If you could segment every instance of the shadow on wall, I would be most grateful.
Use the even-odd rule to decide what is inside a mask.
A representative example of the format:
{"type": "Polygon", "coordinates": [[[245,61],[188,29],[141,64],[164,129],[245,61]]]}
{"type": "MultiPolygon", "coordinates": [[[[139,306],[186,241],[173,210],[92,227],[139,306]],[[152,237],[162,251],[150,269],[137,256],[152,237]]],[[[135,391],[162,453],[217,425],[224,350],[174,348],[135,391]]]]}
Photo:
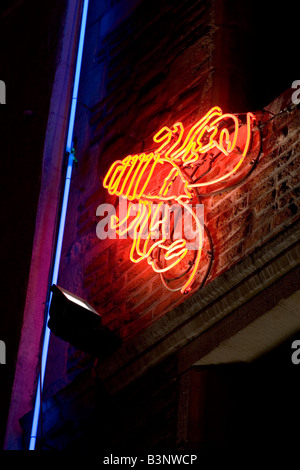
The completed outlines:
{"type": "Polygon", "coordinates": [[[259,450],[276,450],[280,451],[297,448],[298,438],[298,432],[297,427],[300,419],[299,400],[298,393],[300,384],[299,363],[300,332],[270,352],[251,363],[236,363],[195,367],[192,375],[190,403],[189,438],[190,447],[205,452],[216,450],[235,451],[239,450],[255,452],[259,450]]]}
{"type": "Polygon", "coordinates": [[[245,54],[247,57],[247,74],[250,85],[249,90],[249,103],[251,103],[251,109],[258,109],[266,105],[273,100],[275,96],[279,96],[282,92],[290,87],[293,81],[299,78],[299,63],[296,57],[297,32],[299,28],[299,20],[300,4],[296,2],[287,1],[279,7],[268,1],[252,0],[254,1],[241,3],[248,17],[248,26],[245,31],[247,41],[245,45],[245,54]]]}

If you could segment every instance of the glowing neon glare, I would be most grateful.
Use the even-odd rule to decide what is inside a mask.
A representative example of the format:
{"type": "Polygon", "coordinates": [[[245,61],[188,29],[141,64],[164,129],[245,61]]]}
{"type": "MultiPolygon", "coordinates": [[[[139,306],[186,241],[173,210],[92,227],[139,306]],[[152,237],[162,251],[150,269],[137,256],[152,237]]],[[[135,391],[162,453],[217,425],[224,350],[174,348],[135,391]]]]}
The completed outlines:
{"type": "Polygon", "coordinates": [[[171,269],[181,262],[188,253],[185,239],[179,239],[170,244],[167,240],[166,229],[166,219],[159,220],[159,211],[163,202],[176,202],[191,214],[195,222],[198,236],[197,254],[193,263],[193,268],[189,271],[187,280],[181,288],[182,293],[188,292],[191,288],[200,263],[203,239],[200,221],[187,203],[194,198],[193,189],[212,185],[226,180],[234,174],[241,166],[249,150],[251,139],[253,123],[256,117],[251,113],[246,114],[246,137],[243,150],[237,147],[240,128],[240,122],[236,115],[227,113],[223,114],[221,108],[214,106],[205,115],[195,123],[184,138],[184,127],[181,122],[177,122],[171,127],[164,126],[154,135],[153,140],[159,146],[154,152],[129,155],[121,160],[116,160],[111,166],[105,176],[103,185],[111,195],[123,196],[130,201],[127,214],[123,220],[119,221],[117,216],[111,216],[111,227],[116,228],[119,235],[123,235],[126,231],[133,230],[134,234],[133,242],[130,252],[130,258],[132,262],[137,263],[145,259],[155,272],[162,273],[171,269]],[[187,167],[196,163],[205,154],[215,149],[229,159],[233,152],[240,157],[234,168],[226,173],[211,180],[193,183],[185,173],[187,167]],[[172,262],[164,267],[160,267],[157,259],[153,257],[154,248],[158,248],[164,252],[164,260],[172,262]],[[159,225],[162,232],[161,239],[149,246],[152,231],[157,230],[159,225]],[[166,171],[166,175],[157,189],[153,190],[155,179],[162,171],[166,171]],[[150,221],[150,231],[142,247],[141,234],[150,221]],[[132,216],[132,210],[138,203],[137,213],[127,228],[127,223],[132,216]],[[157,208],[151,220],[152,203],[159,201],[157,208]]]}
{"type": "Polygon", "coordinates": [[[122,160],[118,160],[114,162],[108,171],[103,181],[103,185],[111,195],[123,196],[129,200],[161,200],[165,201],[172,200],[177,200],[179,195],[175,194],[167,194],[169,187],[167,187],[178,175],[184,184],[184,192],[179,196],[191,199],[192,195],[188,188],[188,183],[183,173],[177,165],[170,159],[151,153],[147,155],[143,154],[133,156],[128,156],[122,160]],[[158,195],[151,195],[149,188],[153,174],[158,172],[165,165],[170,165],[170,170],[162,186],[159,191],[158,195]],[[150,165],[150,171],[148,168],[150,165]]]}
{"type": "MultiPolygon", "coordinates": [[[[188,188],[208,186],[209,185],[215,184],[226,179],[237,171],[242,164],[248,152],[250,143],[252,122],[256,119],[252,113],[247,113],[247,134],[246,141],[242,155],[240,159],[234,168],[230,171],[224,175],[220,177],[210,181],[201,183],[191,184],[188,185],[188,188]]],[[[236,144],[237,134],[232,144],[226,148],[233,148],[229,151],[232,152],[234,149],[236,144]]],[[[221,145],[216,145],[221,151],[222,151],[221,145]]],[[[224,150],[223,153],[226,154],[224,150]]]]}

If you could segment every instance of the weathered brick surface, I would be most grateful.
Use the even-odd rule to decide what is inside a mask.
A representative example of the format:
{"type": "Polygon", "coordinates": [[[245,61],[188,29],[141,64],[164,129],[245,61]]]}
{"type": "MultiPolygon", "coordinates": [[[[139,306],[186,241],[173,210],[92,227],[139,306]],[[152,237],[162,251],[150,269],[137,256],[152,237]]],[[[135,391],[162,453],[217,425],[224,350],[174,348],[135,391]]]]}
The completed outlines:
{"type": "MultiPolygon", "coordinates": [[[[85,87],[81,89],[82,101],[89,104],[89,120],[87,125],[85,112],[80,111],[77,120],[78,150],[79,166],[73,178],[71,192],[77,205],[72,207],[65,237],[63,266],[61,272],[62,281],[66,270],[73,269],[67,256],[75,242],[81,246],[77,261],[82,266],[83,276],[80,294],[91,302],[103,316],[103,322],[125,340],[135,335],[181,302],[184,298],[180,292],[170,292],[163,287],[158,276],[145,261],[134,265],[129,259],[131,240],[98,240],[96,234],[96,227],[100,217],[96,216],[97,206],[105,202],[117,205],[117,198],[109,196],[102,186],[103,178],[111,162],[132,153],[146,151],[153,146],[152,136],[162,125],[170,125],[180,119],[187,128],[213,105],[219,104],[213,102],[215,33],[216,27],[211,7],[203,0],[196,2],[176,2],[173,6],[144,0],[125,21],[110,27],[108,34],[101,36],[101,27],[105,12],[98,18],[101,41],[95,41],[98,59],[88,66],[94,74],[98,74],[103,89],[97,97],[85,87]],[[81,126],[85,125],[85,135],[81,136],[81,126]]],[[[205,221],[214,242],[214,262],[207,283],[221,274],[294,221],[299,217],[299,110],[295,109],[267,123],[262,129],[263,143],[259,163],[249,178],[231,190],[203,199],[205,221]]],[[[284,106],[281,98],[271,105],[272,112],[278,113],[284,106]]],[[[273,116],[268,113],[262,113],[257,116],[263,123],[273,116]]],[[[204,252],[203,264],[208,263],[208,255],[204,252]]],[[[94,34],[91,25],[86,34],[94,34]]]]}
{"type": "MultiPolygon", "coordinates": [[[[115,27],[111,25],[108,34],[102,36],[102,28],[110,6],[98,18],[101,41],[91,40],[96,28],[88,27],[88,44],[96,44],[97,60],[93,66],[85,62],[85,67],[101,75],[104,88],[98,100],[90,101],[90,91],[82,90],[82,101],[88,102],[91,110],[89,128],[90,139],[86,148],[86,138],[80,137],[81,115],[77,118],[79,166],[74,174],[71,191],[81,193],[76,198],[77,208],[71,207],[64,245],[66,269],[70,269],[70,252],[72,244],[79,242],[82,246],[81,259],[84,275],[80,294],[89,300],[103,315],[103,322],[125,338],[132,336],[159,317],[167,310],[181,301],[181,294],[169,292],[162,286],[159,276],[144,262],[135,265],[129,259],[128,253],[132,243],[128,240],[98,240],[94,238],[97,222],[101,219],[95,216],[98,205],[105,202],[116,204],[116,198],[109,196],[102,186],[103,176],[112,161],[131,152],[140,152],[152,146],[152,137],[156,130],[167,123],[175,122],[180,117],[188,126],[196,119],[203,108],[208,110],[211,104],[212,79],[211,75],[213,46],[213,28],[211,22],[211,11],[206,1],[200,0],[192,4],[177,2],[173,4],[145,1],[133,11],[132,15],[115,27]]],[[[122,15],[122,4],[116,4],[114,8],[119,8],[118,16],[122,15]]],[[[62,267],[61,279],[65,279],[62,267]]]]}
{"type": "MultiPolygon", "coordinates": [[[[211,232],[214,243],[215,257],[211,279],[228,269],[235,263],[287,226],[293,223],[299,216],[299,139],[298,134],[299,110],[293,112],[272,121],[264,127],[263,149],[258,166],[249,178],[239,187],[229,192],[205,199],[205,221],[211,232]],[[284,135],[281,130],[287,128],[288,132],[284,135]]],[[[119,322],[120,334],[125,338],[136,333],[181,301],[181,294],[167,292],[160,284],[159,278],[146,264],[134,266],[128,259],[129,244],[123,240],[114,243],[115,252],[110,251],[107,279],[111,279],[109,270],[116,270],[114,287],[117,290],[111,290],[114,299],[118,299],[124,309],[124,322],[119,322]]],[[[115,314],[113,308],[107,315],[106,322],[110,323],[109,316],[115,314]]],[[[99,306],[101,298],[94,298],[99,306]]],[[[94,268],[98,267],[96,258],[94,268]]],[[[109,297],[110,286],[107,291],[109,297]]],[[[87,272],[91,269],[87,266],[87,272]]]]}
{"type": "MultiPolygon", "coordinates": [[[[259,162],[250,177],[232,189],[213,196],[203,195],[204,217],[214,243],[214,262],[204,290],[190,294],[187,300],[179,293],[166,290],[157,274],[144,262],[134,264],[129,259],[131,240],[101,240],[97,237],[98,205],[108,202],[117,207],[117,198],[109,196],[103,185],[103,178],[111,162],[132,153],[146,152],[153,147],[152,135],[162,126],[181,120],[188,128],[213,105],[221,105],[225,112],[245,112],[239,106],[249,102],[247,90],[242,87],[249,70],[240,59],[247,60],[240,31],[244,2],[235,1],[181,0],[112,0],[104,2],[91,2],[76,122],[78,168],[73,172],[59,284],[90,301],[102,315],[104,324],[124,339],[124,346],[94,369],[95,360],[65,343],[56,348],[58,342],[51,343],[43,405],[43,427],[45,448],[97,450],[113,444],[127,451],[132,444],[140,450],[165,450],[176,443],[176,426],[182,427],[178,413],[178,383],[180,376],[205,354],[296,290],[299,284],[297,266],[296,231],[291,234],[299,215],[299,132],[300,116],[298,108],[273,119],[290,102],[291,92],[274,100],[266,112],[257,112],[258,121],[262,124],[269,120],[262,128],[263,141],[259,162]],[[61,373],[60,382],[50,383],[61,373]],[[58,365],[59,373],[51,375],[58,365]]],[[[206,238],[196,285],[200,284],[210,258],[210,246],[206,238]]],[[[260,36],[256,34],[262,50],[266,50],[260,36]]],[[[26,426],[29,437],[32,416],[26,426]]],[[[251,73],[257,72],[251,63],[251,73]]]]}

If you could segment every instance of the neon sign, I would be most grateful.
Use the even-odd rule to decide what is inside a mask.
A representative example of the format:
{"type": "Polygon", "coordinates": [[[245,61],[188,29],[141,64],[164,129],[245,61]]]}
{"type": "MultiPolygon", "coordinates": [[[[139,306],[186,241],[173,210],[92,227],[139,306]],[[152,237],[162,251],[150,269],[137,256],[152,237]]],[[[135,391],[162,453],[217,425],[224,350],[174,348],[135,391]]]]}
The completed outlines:
{"type": "Polygon", "coordinates": [[[185,278],[179,288],[169,290],[179,290],[183,293],[190,292],[200,265],[203,242],[203,233],[201,223],[191,205],[195,197],[199,195],[199,190],[212,189],[222,187],[236,177],[250,149],[255,117],[252,113],[246,113],[243,121],[233,114],[223,114],[221,108],[214,106],[186,132],[181,122],[177,122],[171,127],[164,126],[154,135],[153,140],[158,147],[154,151],[127,156],[121,160],[116,160],[110,167],[105,176],[103,183],[109,194],[125,198],[129,203],[126,216],[119,220],[118,216],[111,216],[110,223],[120,236],[133,230],[133,241],[129,255],[132,262],[138,263],[145,259],[153,270],[162,276],[183,261],[189,251],[184,237],[174,240],[167,235],[167,221],[162,212],[163,205],[176,203],[191,216],[191,222],[197,234],[193,259],[189,263],[185,278]],[[160,231],[160,238],[153,241],[153,231],[160,231]],[[148,234],[143,237],[144,229],[148,227],[148,234]],[[204,169],[199,176],[197,171],[204,169]],[[220,160],[222,165],[217,166],[220,160]]]}

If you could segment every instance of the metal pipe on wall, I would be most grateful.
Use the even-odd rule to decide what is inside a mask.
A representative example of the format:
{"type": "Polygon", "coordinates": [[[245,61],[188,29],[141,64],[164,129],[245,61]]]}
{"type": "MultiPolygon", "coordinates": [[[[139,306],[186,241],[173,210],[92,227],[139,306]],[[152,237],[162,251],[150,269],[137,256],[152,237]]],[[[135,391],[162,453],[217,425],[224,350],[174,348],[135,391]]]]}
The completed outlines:
{"type": "MultiPolygon", "coordinates": [[[[61,253],[68,201],[73,165],[74,156],[72,152],[73,134],[76,110],[82,59],[87,18],[88,6],[89,0],[84,0],[82,12],[80,31],[73,89],[66,146],[66,151],[69,155],[64,187],[63,197],[60,215],[58,233],[56,245],[52,275],[51,285],[57,283],[61,253]]],[[[49,312],[52,296],[51,292],[48,302],[46,319],[43,342],[40,372],[38,380],[33,417],[29,446],[29,450],[35,450],[38,426],[41,408],[41,397],[43,389],[49,344],[50,336],[50,331],[47,325],[49,317],[49,312]]]]}

